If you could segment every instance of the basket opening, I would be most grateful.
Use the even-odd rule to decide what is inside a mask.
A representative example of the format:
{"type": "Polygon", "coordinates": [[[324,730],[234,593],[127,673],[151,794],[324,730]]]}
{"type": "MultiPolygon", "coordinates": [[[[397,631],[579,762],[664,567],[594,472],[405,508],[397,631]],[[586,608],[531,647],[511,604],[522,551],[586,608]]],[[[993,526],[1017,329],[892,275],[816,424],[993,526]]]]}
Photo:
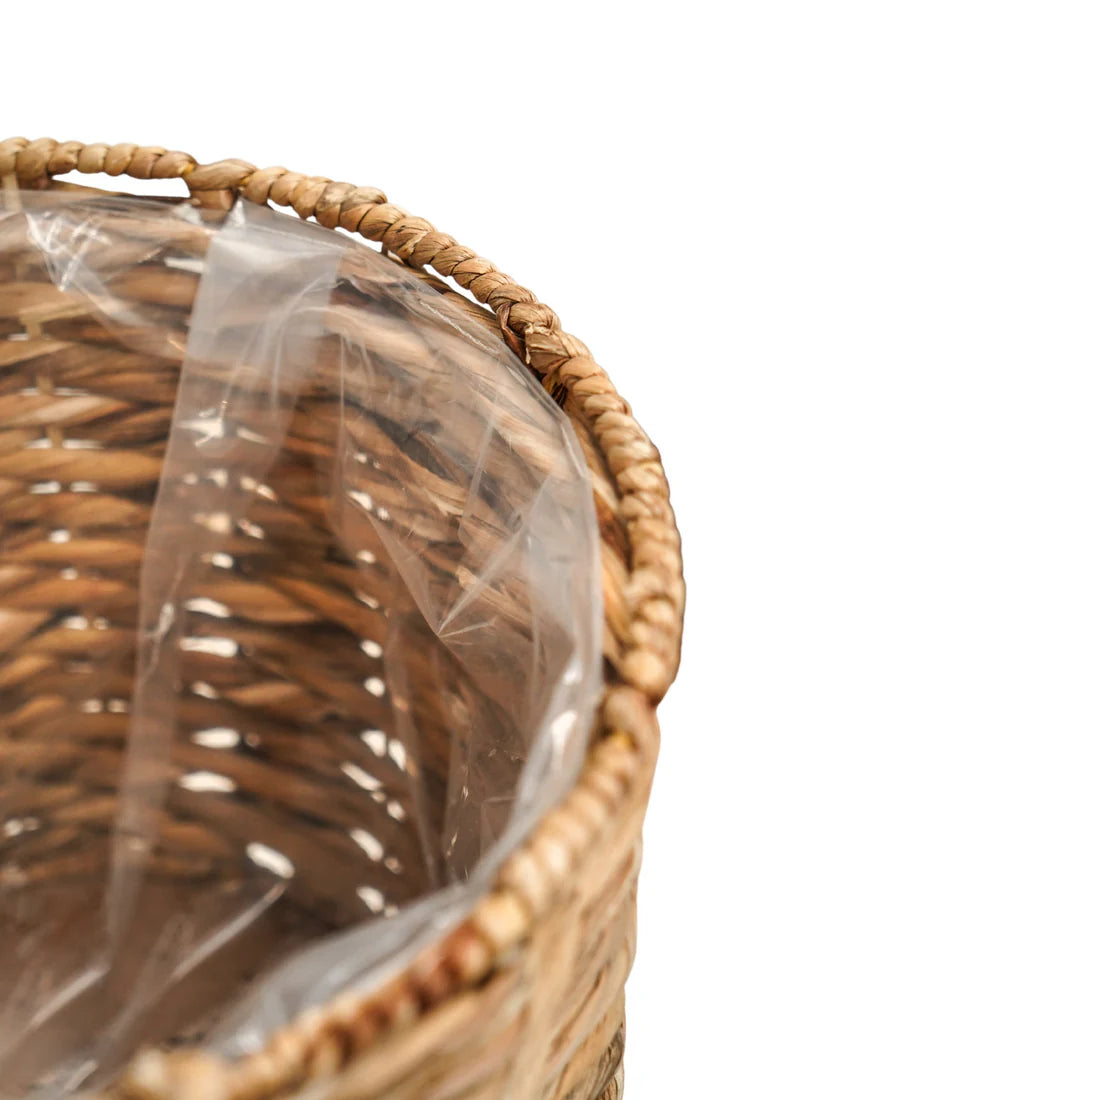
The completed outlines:
{"type": "Polygon", "coordinates": [[[185,181],[181,179],[139,179],[128,176],[108,174],[104,172],[94,173],[82,173],[74,171],[52,177],[45,186],[51,192],[56,195],[68,192],[74,194],[87,193],[89,198],[95,195],[117,195],[140,196],[156,200],[180,201],[187,198],[189,193],[185,181]]]}
{"type": "Polygon", "coordinates": [[[107,1080],[140,1044],[215,1040],[222,1051],[240,1053],[312,1002],[370,982],[401,952],[470,909],[495,864],[566,787],[579,766],[599,675],[600,592],[591,488],[568,423],[499,340],[402,267],[324,230],[257,208],[220,214],[161,202],[99,198],[63,189],[0,208],[0,974],[15,975],[0,999],[0,1075],[18,1089],[52,1096],[107,1080]]]}

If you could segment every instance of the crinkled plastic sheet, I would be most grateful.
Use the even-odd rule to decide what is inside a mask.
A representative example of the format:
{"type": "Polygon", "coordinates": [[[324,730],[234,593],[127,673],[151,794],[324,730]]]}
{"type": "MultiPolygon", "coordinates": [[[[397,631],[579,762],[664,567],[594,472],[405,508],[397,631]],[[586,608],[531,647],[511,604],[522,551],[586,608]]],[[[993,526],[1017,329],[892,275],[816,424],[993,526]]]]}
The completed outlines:
{"type": "MultiPolygon", "coordinates": [[[[43,1098],[108,1080],[140,1044],[191,1035],[226,1056],[258,1049],[274,1028],[341,991],[370,988],[468,913],[501,861],[576,778],[598,694],[601,629],[598,536],[587,469],[568,421],[496,335],[414,275],[359,243],[244,202],[219,218],[184,205],[64,194],[25,194],[0,217],[0,251],[54,286],[79,322],[133,354],[145,380],[179,369],[160,475],[141,558],[136,643],[120,646],[65,688],[73,714],[103,709],[108,685],[133,677],[125,751],[107,785],[117,797],[101,875],[77,888],[90,917],[75,948],[47,918],[25,942],[19,967],[0,993],[0,1080],[31,1071],[43,1098]],[[230,990],[199,979],[251,959],[230,990]]],[[[0,843],[8,884],[0,886],[0,927],[11,937],[34,889],[33,862],[13,835],[0,843]]],[[[0,819],[5,794],[36,779],[0,759],[0,819]]],[[[153,391],[131,395],[156,417],[153,391]]],[[[49,918],[52,894],[33,902],[49,918]]],[[[129,490],[90,485],[120,498],[129,490]]],[[[81,479],[76,447],[71,481],[81,479]]]]}

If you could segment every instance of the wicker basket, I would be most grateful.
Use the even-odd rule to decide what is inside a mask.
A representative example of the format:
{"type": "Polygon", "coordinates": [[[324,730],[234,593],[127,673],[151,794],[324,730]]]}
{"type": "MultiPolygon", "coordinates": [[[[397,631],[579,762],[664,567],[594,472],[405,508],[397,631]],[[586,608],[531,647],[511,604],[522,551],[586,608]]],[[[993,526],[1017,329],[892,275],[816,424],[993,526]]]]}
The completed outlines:
{"type": "MultiPolygon", "coordinates": [[[[670,685],[678,664],[684,600],[679,541],[659,456],[584,345],[561,330],[556,314],[486,261],[371,189],[232,160],[203,166],[184,154],[158,148],[16,139],[0,142],[0,184],[11,189],[71,187],[52,178],[70,172],[185,181],[193,203],[226,209],[236,197],[292,208],[301,218],[359,233],[486,324],[526,362],[571,418],[592,473],[601,535],[605,612],[605,681],[599,726],[579,782],[499,871],[493,888],[463,923],[424,951],[403,973],[367,995],[342,995],[275,1034],[262,1051],[229,1062],[200,1051],[201,1029],[170,1050],[146,1051],[134,1060],[110,1093],[129,1098],[385,1097],[617,1098],[622,1093],[623,989],[634,951],[634,911],[641,828],[658,747],[655,706],[670,685]],[[460,285],[488,310],[448,287],[428,269],[460,285]]],[[[122,366],[45,295],[0,284],[0,778],[6,754],[19,752],[24,772],[34,754],[70,753],[66,785],[33,790],[23,812],[35,815],[36,842],[61,874],[74,831],[107,820],[97,768],[80,766],[81,738],[119,741],[123,715],[56,713],[57,686],[67,661],[64,634],[55,628],[59,555],[27,553],[28,545],[47,545],[61,518],[73,532],[63,556],[71,574],[65,613],[100,614],[103,587],[80,578],[103,576],[112,532],[137,531],[148,521],[149,495],[126,490],[155,480],[173,395],[170,380],[143,374],[131,355],[122,366]],[[108,414],[95,420],[101,448],[87,453],[59,446],[71,428],[89,435],[88,403],[50,396],[75,389],[103,398],[108,414]],[[32,495],[32,484],[76,481],[93,454],[101,493],[32,495]],[[54,445],[28,449],[27,432],[48,433],[54,445]],[[5,540],[6,524],[18,520],[18,547],[5,540]],[[59,717],[72,744],[58,746],[59,717]]],[[[242,595],[255,614],[249,630],[286,635],[279,609],[295,604],[294,621],[340,616],[337,587],[277,584],[242,595]]],[[[309,679],[308,650],[299,645],[283,674],[309,679]]],[[[306,774],[317,763],[299,751],[295,765],[306,774]]],[[[252,783],[276,782],[259,768],[252,783]]]]}

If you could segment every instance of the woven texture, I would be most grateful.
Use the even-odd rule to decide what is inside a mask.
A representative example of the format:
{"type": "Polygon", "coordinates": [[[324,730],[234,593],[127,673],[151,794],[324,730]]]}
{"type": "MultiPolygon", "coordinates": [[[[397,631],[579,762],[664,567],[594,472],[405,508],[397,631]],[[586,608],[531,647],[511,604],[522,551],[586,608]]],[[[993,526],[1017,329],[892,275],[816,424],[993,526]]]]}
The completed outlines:
{"type": "MultiPolygon", "coordinates": [[[[405,972],[369,995],[346,995],[294,1021],[258,1053],[230,1063],[186,1046],[203,1032],[179,1036],[183,1046],[139,1055],[112,1090],[115,1097],[202,1097],[212,1100],[287,1096],[617,1098],[622,1092],[623,988],[634,952],[634,910],[641,827],[657,752],[656,707],[678,664],[684,597],[679,541],[658,454],[583,344],[562,331],[555,313],[489,263],[371,189],[230,160],[203,167],[185,154],[150,148],[11,139],[0,143],[0,181],[6,189],[56,187],[51,177],[75,171],[185,181],[193,202],[224,210],[235,198],[293,208],[299,216],[364,235],[498,334],[525,361],[569,414],[592,472],[602,543],[605,613],[605,686],[598,731],[577,786],[500,870],[493,889],[459,927],[421,954],[405,972]],[[489,310],[452,291],[438,277],[453,280],[489,310]]],[[[134,567],[151,498],[133,486],[155,486],[174,393],[171,356],[121,355],[52,294],[5,271],[0,296],[0,693],[40,699],[0,718],[0,753],[40,754],[46,737],[55,763],[59,717],[50,707],[71,641],[50,619],[59,602],[58,562],[96,577],[99,587],[65,606],[109,632],[132,611],[134,594],[110,568],[134,567]],[[31,486],[83,480],[109,491],[32,493],[31,486]],[[61,552],[48,534],[62,526],[75,532],[61,552]],[[64,439],[95,439],[96,449],[69,450],[64,439]],[[55,446],[28,449],[27,442],[44,432],[55,446]],[[20,523],[19,540],[5,538],[8,523],[20,523]]],[[[248,589],[225,593],[228,606],[248,605],[249,628],[261,634],[288,622],[318,630],[342,623],[342,568],[319,553],[311,579],[276,569],[248,589]]],[[[32,784],[23,813],[33,819],[52,874],[66,875],[66,838],[112,808],[91,796],[119,755],[83,755],[80,733],[59,751],[73,753],[75,783],[61,795],[32,784]]],[[[340,694],[338,670],[317,667],[305,646],[279,658],[280,699],[257,700],[271,685],[238,685],[251,704],[294,707],[304,691],[340,694]]],[[[79,719],[86,743],[117,743],[125,736],[127,683],[111,694],[121,705],[79,719]]],[[[185,309],[195,290],[183,276],[171,285],[133,287],[135,297],[168,309],[185,309]]],[[[181,826],[175,873],[183,880],[193,869],[187,845],[208,845],[181,826]]],[[[323,764],[289,743],[281,749],[305,774],[324,773],[323,764]]],[[[309,506],[292,501],[271,523],[291,530],[309,506]]],[[[399,854],[402,845],[400,801],[385,848],[399,854]]],[[[272,949],[288,950],[297,931],[272,929],[272,949]]],[[[385,577],[369,598],[386,613],[385,577]]],[[[270,775],[235,776],[266,790],[270,775]]],[[[327,916],[303,906],[303,926],[327,916]]],[[[438,765],[427,757],[413,763],[429,771],[438,765]]]]}

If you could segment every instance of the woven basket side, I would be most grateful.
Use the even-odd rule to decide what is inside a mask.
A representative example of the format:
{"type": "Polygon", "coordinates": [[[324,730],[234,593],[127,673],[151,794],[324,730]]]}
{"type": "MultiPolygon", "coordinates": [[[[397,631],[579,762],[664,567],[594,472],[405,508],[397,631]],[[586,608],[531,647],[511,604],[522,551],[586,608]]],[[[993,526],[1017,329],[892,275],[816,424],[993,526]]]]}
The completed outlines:
{"type": "Polygon", "coordinates": [[[229,1065],[199,1053],[145,1054],[136,1061],[117,1091],[126,1096],[275,1097],[317,1078],[331,1081],[327,1096],[433,1095],[616,1096],[621,1084],[608,1060],[621,1026],[621,991],[634,949],[633,904],[640,832],[659,741],[654,709],[676,674],[685,601],[679,540],[659,455],[584,344],[563,331],[555,312],[476,253],[389,202],[381,191],[233,160],[202,166],[188,155],[159,148],[17,139],[0,142],[0,178],[6,186],[45,187],[53,176],[74,171],[183,181],[202,205],[227,207],[235,197],[292,208],[299,216],[361,234],[409,267],[451,279],[494,312],[502,337],[558,397],[575,425],[594,475],[604,555],[608,671],[600,729],[576,788],[500,870],[495,887],[464,923],[385,988],[364,996],[345,996],[275,1035],[264,1051],[229,1065]]]}

